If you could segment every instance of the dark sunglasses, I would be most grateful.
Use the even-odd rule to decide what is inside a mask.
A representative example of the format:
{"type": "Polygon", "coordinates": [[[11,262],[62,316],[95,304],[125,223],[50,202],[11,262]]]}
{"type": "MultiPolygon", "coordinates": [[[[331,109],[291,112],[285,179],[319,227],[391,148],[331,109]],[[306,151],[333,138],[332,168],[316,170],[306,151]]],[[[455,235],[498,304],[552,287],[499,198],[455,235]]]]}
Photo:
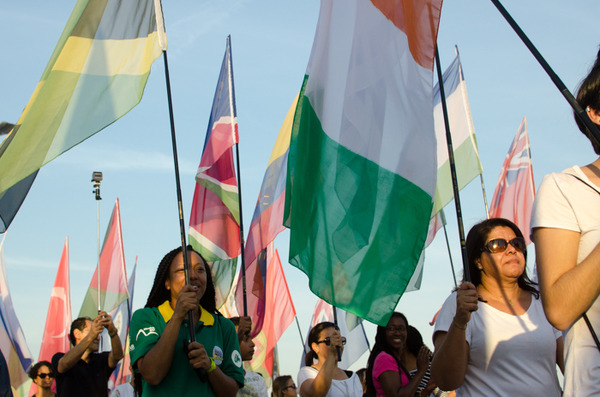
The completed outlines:
{"type": "Polygon", "coordinates": [[[491,253],[499,253],[503,252],[507,249],[509,244],[513,246],[517,251],[525,252],[526,248],[526,243],[524,239],[525,238],[517,237],[509,241],[501,238],[493,239],[487,242],[482,250],[483,251],[485,250],[491,253]]]}
{"type": "MultiPolygon", "coordinates": [[[[331,340],[330,337],[326,337],[324,340],[315,342],[315,343],[319,344],[324,343],[328,346],[332,345],[331,344],[331,340]]],[[[346,338],[344,337],[341,338],[342,342],[342,345],[345,345],[346,343],[346,338]]]]}
{"type": "Polygon", "coordinates": [[[40,379],[45,379],[47,376],[51,378],[55,378],[54,377],[52,373],[45,374],[47,373],[41,373],[37,375],[40,379]]]}
{"type": "Polygon", "coordinates": [[[296,389],[298,387],[293,383],[292,385],[284,387],[282,390],[284,391],[290,388],[296,389]]]}

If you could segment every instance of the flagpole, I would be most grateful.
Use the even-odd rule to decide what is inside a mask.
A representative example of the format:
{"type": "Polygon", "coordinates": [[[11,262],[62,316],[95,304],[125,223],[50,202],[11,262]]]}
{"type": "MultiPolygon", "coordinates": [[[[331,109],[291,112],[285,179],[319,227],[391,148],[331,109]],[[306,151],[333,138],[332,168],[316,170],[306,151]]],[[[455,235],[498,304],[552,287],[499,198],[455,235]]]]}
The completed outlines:
{"type": "MultiPolygon", "coordinates": [[[[335,305],[332,305],[333,314],[334,320],[335,329],[339,331],[338,320],[337,309],[335,305]]],[[[341,349],[338,345],[337,350],[338,363],[339,362],[341,361],[341,349]]]]}
{"type": "Polygon", "coordinates": [[[436,44],[435,58],[439,84],[441,101],[445,127],[449,161],[454,197],[460,241],[463,266],[463,279],[470,282],[470,275],[468,265],[462,212],[455,164],[451,133],[449,123],[444,86],[444,83],[442,74],[438,48],[436,44]]]}
{"type": "Polygon", "coordinates": [[[100,240],[99,215],[99,201],[102,199],[100,195],[100,185],[103,178],[102,172],[94,171],[92,175],[92,181],[94,189],[93,192],[95,195],[97,220],[96,224],[97,228],[97,302],[98,314],[101,310],[101,304],[100,300],[101,294],[100,295],[101,288],[100,265],[100,257],[101,253],[100,240]]]}
{"type": "MultiPolygon", "coordinates": [[[[247,300],[246,273],[244,247],[245,247],[243,222],[242,203],[241,176],[239,148],[239,138],[237,138],[235,146],[237,180],[238,194],[239,216],[240,237],[241,257],[241,269],[243,293],[243,315],[248,317],[247,300]]],[[[230,115],[237,117],[235,110],[235,96],[233,78],[233,76],[231,42],[231,37],[229,34],[227,37],[228,65],[228,75],[230,106],[230,115]]],[[[235,137],[235,129],[233,120],[231,124],[232,132],[235,137]]]]}
{"type": "Polygon", "coordinates": [[[455,270],[451,253],[450,245],[446,226],[446,220],[445,215],[443,210],[444,209],[440,210],[440,215],[442,220],[442,224],[444,231],[445,238],[449,256],[453,278],[454,283],[456,288],[457,286],[458,288],[455,270]]]}
{"type": "Polygon", "coordinates": [[[307,354],[306,348],[303,336],[301,331],[301,327],[300,327],[297,315],[294,316],[295,320],[298,330],[301,340],[301,341],[303,348],[305,354],[307,354]]]}
{"type": "Polygon", "coordinates": [[[508,23],[530,51],[546,72],[555,85],[573,109],[576,116],[587,128],[591,132],[592,138],[596,144],[600,144],[600,131],[596,125],[591,121],[585,111],[577,102],[575,98],[555,72],[553,70],[519,26],[498,0],[491,0],[496,7],[508,23]]]}

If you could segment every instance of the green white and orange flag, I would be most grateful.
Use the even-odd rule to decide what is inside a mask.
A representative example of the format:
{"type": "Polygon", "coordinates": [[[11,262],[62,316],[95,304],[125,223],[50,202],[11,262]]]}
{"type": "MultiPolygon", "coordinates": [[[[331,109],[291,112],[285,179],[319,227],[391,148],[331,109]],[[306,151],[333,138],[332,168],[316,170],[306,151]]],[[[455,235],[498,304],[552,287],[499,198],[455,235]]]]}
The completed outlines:
{"type": "Polygon", "coordinates": [[[375,323],[385,324],[400,298],[418,262],[426,237],[433,204],[437,172],[432,89],[435,44],[442,0],[322,0],[318,26],[295,118],[289,153],[285,221],[290,228],[290,262],[308,275],[311,290],[325,301],[375,323]]]}
{"type": "Polygon", "coordinates": [[[129,298],[128,292],[126,272],[121,225],[119,202],[117,198],[109,223],[101,251],[99,260],[100,276],[100,293],[98,293],[98,266],[97,266],[88,290],[79,313],[79,317],[84,316],[95,318],[99,308],[109,313],[129,298]],[[98,304],[98,297],[100,297],[100,304],[98,304]]]}
{"type": "Polygon", "coordinates": [[[161,55],[166,46],[160,0],[78,0],[67,24],[32,96],[15,126],[0,145],[0,193],[36,172],[39,168],[71,148],[117,120],[139,103],[154,60],[161,55]]]}

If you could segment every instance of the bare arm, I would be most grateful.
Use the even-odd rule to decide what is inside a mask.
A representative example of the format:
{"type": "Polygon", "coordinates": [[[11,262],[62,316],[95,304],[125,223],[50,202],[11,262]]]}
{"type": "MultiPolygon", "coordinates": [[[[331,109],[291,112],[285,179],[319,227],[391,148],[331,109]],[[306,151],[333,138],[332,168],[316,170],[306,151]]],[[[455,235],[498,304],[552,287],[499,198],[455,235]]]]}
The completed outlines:
{"type": "Polygon", "coordinates": [[[475,286],[470,283],[463,283],[460,288],[457,295],[457,308],[455,316],[447,332],[443,332],[439,331],[434,334],[434,341],[435,351],[431,366],[431,374],[434,381],[442,390],[454,390],[461,386],[464,382],[468,362],[469,352],[469,346],[466,340],[466,330],[467,324],[470,319],[472,311],[477,310],[477,291],[475,286]]]}
{"type": "Polygon", "coordinates": [[[101,322],[103,327],[107,329],[111,342],[111,351],[108,357],[108,364],[110,368],[115,368],[119,361],[122,359],[124,355],[122,346],[118,331],[113,322],[112,317],[105,312],[100,312],[99,314],[102,318],[101,322]]]}
{"type": "Polygon", "coordinates": [[[180,290],[177,300],[173,316],[166,326],[156,345],[137,361],[137,366],[142,376],[147,383],[151,385],[156,385],[160,384],[170,369],[173,360],[175,347],[182,322],[187,316],[188,311],[193,310],[199,306],[196,297],[195,287],[187,285],[180,290]]]}
{"type": "Polygon", "coordinates": [[[564,229],[546,228],[536,228],[532,234],[535,242],[536,256],[542,301],[546,315],[550,323],[558,329],[565,330],[575,322],[589,308],[600,293],[600,273],[597,269],[600,265],[600,243],[592,251],[581,263],[577,264],[577,256],[580,237],[580,233],[564,229]]]}
{"type": "Polygon", "coordinates": [[[79,343],[67,352],[65,354],[58,362],[57,369],[59,373],[64,373],[68,371],[72,368],[82,359],[88,348],[98,337],[102,331],[103,328],[98,318],[93,320],[88,333],[79,343]]]}
{"type": "Polygon", "coordinates": [[[313,379],[308,379],[303,382],[300,387],[300,394],[304,397],[322,397],[326,396],[331,386],[334,375],[337,369],[337,346],[342,347],[340,334],[336,331],[334,335],[330,337],[331,343],[329,347],[328,354],[316,377],[313,379]]]}
{"type": "Polygon", "coordinates": [[[380,383],[386,397],[410,397],[414,396],[423,377],[426,373],[428,368],[430,352],[426,346],[422,346],[418,354],[417,361],[417,373],[410,379],[409,383],[403,386],[401,384],[401,376],[400,372],[392,371],[386,371],[381,374],[379,378],[380,383]]]}
{"type": "Polygon", "coordinates": [[[201,368],[205,370],[207,374],[207,379],[213,391],[217,397],[235,397],[239,389],[240,388],[236,380],[226,374],[216,365],[212,371],[210,371],[212,363],[205,350],[203,345],[197,342],[192,342],[188,347],[190,351],[188,357],[193,368],[197,369],[201,368]]]}

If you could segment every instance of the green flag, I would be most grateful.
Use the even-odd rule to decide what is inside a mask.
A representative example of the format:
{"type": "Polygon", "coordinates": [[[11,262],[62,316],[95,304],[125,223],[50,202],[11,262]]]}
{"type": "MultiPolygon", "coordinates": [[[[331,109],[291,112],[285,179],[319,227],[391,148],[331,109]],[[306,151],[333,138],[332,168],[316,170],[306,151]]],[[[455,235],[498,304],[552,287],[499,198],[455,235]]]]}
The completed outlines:
{"type": "Polygon", "coordinates": [[[152,0],[78,0],[56,47],[30,100],[15,126],[0,146],[0,194],[61,154],[117,120],[139,103],[153,62],[167,46],[162,23],[162,11],[154,7],[161,2],[152,0]]]}

